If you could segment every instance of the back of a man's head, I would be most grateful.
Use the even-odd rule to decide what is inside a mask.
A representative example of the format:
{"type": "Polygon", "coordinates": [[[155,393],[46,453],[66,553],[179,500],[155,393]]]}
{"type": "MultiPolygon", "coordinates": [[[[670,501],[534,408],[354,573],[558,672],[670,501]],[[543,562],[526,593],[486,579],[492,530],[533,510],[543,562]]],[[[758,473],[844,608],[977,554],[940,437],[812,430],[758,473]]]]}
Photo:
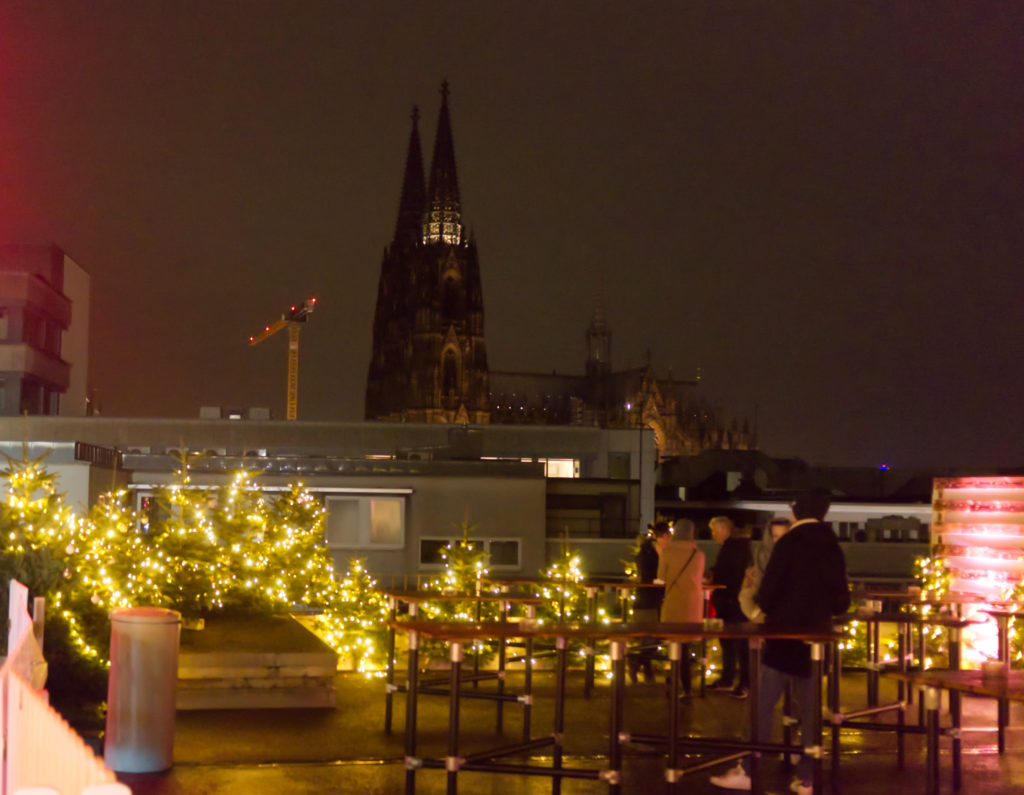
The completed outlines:
{"type": "Polygon", "coordinates": [[[831,494],[825,489],[811,489],[798,495],[792,506],[792,511],[796,520],[815,519],[820,521],[824,519],[831,505],[831,494]]]}
{"type": "Polygon", "coordinates": [[[676,521],[674,525],[673,534],[674,540],[689,541],[694,540],[695,534],[695,525],[693,521],[689,519],[684,518],[676,521]]]}

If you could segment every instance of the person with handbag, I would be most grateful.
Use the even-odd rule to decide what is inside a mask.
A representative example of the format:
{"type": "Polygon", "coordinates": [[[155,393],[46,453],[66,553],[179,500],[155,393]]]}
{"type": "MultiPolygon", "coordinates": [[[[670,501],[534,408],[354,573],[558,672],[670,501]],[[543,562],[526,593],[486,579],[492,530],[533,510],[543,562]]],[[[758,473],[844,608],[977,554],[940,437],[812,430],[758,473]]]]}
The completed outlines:
{"type": "MultiPolygon", "coordinates": [[[[700,623],[703,618],[703,598],[702,587],[705,565],[705,555],[696,545],[694,523],[688,519],[681,519],[676,522],[670,542],[664,542],[659,562],[658,579],[663,582],[665,587],[660,616],[662,622],[680,623],[700,623]]],[[[681,665],[682,689],[685,697],[692,693],[692,680],[689,645],[683,643],[681,665]]]]}
{"type": "Polygon", "coordinates": [[[760,541],[754,553],[754,564],[747,568],[739,595],[740,606],[744,614],[749,621],[757,623],[764,623],[764,613],[756,602],[755,597],[760,587],[762,579],[776,541],[789,530],[792,523],[788,518],[776,518],[771,520],[764,530],[760,541]]]}

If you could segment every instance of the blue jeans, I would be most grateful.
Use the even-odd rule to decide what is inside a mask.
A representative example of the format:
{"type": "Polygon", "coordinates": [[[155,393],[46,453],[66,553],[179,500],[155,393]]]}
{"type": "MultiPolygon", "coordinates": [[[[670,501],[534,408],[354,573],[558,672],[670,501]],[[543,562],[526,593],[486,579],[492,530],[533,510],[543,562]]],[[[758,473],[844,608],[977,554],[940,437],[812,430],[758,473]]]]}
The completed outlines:
{"type": "MultiPolygon", "coordinates": [[[[774,708],[784,693],[788,684],[792,682],[796,713],[800,725],[802,746],[806,747],[812,740],[809,734],[816,718],[813,707],[815,681],[813,676],[803,677],[784,673],[763,663],[760,667],[758,698],[759,721],[753,736],[754,742],[771,742],[774,724],[774,708]]],[[[809,782],[813,779],[814,759],[802,754],[796,768],[796,776],[804,782],[809,782]]],[[[742,764],[748,775],[750,771],[749,759],[744,757],[742,764]]]]}

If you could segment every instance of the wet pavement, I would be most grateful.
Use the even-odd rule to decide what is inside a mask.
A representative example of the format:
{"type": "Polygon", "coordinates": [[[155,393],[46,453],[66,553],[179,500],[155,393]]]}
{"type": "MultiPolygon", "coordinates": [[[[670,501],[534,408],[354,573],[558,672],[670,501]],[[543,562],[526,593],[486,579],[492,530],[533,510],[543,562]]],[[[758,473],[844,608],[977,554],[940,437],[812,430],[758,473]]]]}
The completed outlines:
{"type": "MultiPolygon", "coordinates": [[[[178,712],[176,720],[174,766],[164,773],[120,775],[136,795],[177,795],[353,793],[384,795],[404,792],[404,694],[396,695],[393,733],[384,732],[384,683],[352,674],[338,674],[337,709],[261,710],[221,710],[178,712]]],[[[1012,705],[1006,753],[999,755],[995,748],[996,703],[988,699],[964,698],[964,795],[1007,795],[1024,791],[1024,707],[1012,705]]],[[[893,733],[844,731],[838,783],[830,780],[826,758],[826,792],[857,795],[924,792],[924,737],[908,737],[906,769],[898,770],[893,733]]],[[[565,735],[566,765],[599,769],[605,765],[608,740],[609,687],[600,684],[590,699],[583,699],[582,673],[570,672],[565,735]]],[[[742,738],[747,734],[747,704],[720,692],[679,702],[683,730],[694,734],[742,738]]],[[[521,734],[521,707],[506,704],[503,735],[497,732],[494,702],[465,700],[461,711],[461,734],[466,752],[517,741],[521,734]]],[[[662,685],[628,686],[624,727],[633,734],[665,732],[669,706],[662,685]]],[[[630,743],[624,747],[623,793],[657,793],[665,791],[663,755],[657,748],[630,743]]],[[[553,791],[549,778],[466,772],[458,774],[459,792],[469,795],[531,795],[553,791]]],[[[444,756],[447,741],[448,701],[442,696],[421,696],[418,714],[420,756],[444,756]]],[[[534,737],[550,732],[553,674],[535,674],[534,737]]],[[[843,710],[864,706],[864,675],[848,674],[841,685],[843,710]]],[[[729,766],[685,776],[677,791],[700,794],[725,792],[708,783],[708,776],[729,766]]],[[[446,792],[446,774],[440,770],[419,770],[416,792],[430,795],[446,792]]],[[[765,782],[770,792],[787,793],[789,777],[778,759],[765,762],[765,782]]],[[[564,780],[562,793],[607,793],[607,785],[593,780],[564,780]]],[[[942,739],[942,793],[952,793],[948,740],[942,739]]],[[[547,749],[518,761],[544,762],[547,749]]],[[[894,697],[895,684],[883,683],[883,696],[894,697]]],[[[509,689],[515,690],[517,674],[509,674],[509,689]]]]}

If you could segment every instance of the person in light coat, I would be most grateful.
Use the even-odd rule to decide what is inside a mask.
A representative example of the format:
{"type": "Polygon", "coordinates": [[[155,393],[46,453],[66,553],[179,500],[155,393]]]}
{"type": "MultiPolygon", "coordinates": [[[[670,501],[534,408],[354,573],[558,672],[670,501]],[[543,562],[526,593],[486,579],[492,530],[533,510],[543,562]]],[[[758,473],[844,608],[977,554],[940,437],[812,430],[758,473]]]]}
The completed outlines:
{"type": "MultiPolygon", "coordinates": [[[[691,520],[681,519],[676,522],[671,542],[663,542],[658,570],[658,579],[665,584],[660,617],[662,622],[681,623],[700,623],[703,619],[703,583],[705,564],[705,554],[696,546],[694,525],[691,520]]],[[[690,696],[692,685],[689,644],[683,644],[681,671],[684,696],[690,696]]]]}

